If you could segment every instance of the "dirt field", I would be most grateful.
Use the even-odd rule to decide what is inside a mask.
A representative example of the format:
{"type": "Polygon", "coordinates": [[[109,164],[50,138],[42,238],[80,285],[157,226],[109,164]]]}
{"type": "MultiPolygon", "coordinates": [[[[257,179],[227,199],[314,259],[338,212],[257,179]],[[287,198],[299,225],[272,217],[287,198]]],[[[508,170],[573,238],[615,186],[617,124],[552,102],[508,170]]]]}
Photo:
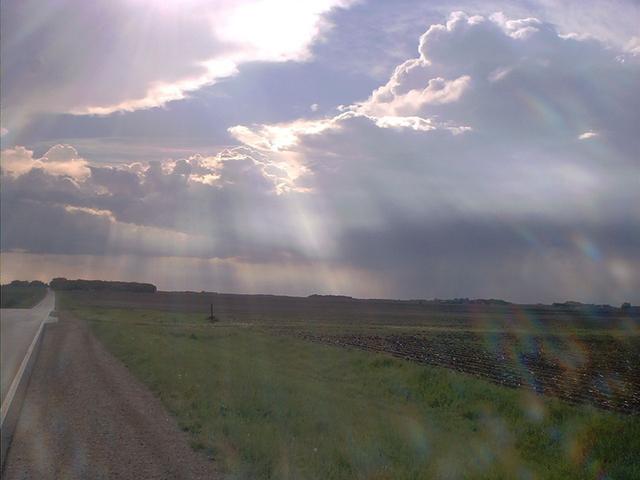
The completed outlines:
{"type": "Polygon", "coordinates": [[[539,393],[553,396],[575,403],[588,402],[602,408],[628,413],[640,413],[640,336],[625,340],[603,335],[590,335],[568,337],[557,335],[533,335],[526,338],[510,333],[481,334],[470,332],[436,332],[418,335],[331,335],[297,331],[296,336],[312,341],[387,353],[402,358],[422,363],[441,366],[487,379],[505,386],[527,388],[539,393]]]}

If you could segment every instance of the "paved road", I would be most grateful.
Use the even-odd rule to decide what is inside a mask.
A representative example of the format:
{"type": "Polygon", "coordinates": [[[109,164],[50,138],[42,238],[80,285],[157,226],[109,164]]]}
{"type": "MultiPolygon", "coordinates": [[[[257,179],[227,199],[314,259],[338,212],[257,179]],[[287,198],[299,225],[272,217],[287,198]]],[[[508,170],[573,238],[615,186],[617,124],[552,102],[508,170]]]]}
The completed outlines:
{"type": "Polygon", "coordinates": [[[118,360],[112,356],[92,334],[85,322],[62,311],[58,323],[48,325],[43,338],[43,342],[35,364],[3,472],[3,480],[52,479],[57,478],[72,479],[220,479],[215,463],[190,447],[188,435],[179,428],[176,421],[166,410],[158,399],[118,360]]]}
{"type": "Polygon", "coordinates": [[[0,374],[1,396],[3,401],[30,345],[41,323],[47,318],[50,311],[54,309],[55,303],[55,295],[50,289],[44,299],[36,306],[30,309],[0,309],[0,352],[1,370],[0,374]]]}

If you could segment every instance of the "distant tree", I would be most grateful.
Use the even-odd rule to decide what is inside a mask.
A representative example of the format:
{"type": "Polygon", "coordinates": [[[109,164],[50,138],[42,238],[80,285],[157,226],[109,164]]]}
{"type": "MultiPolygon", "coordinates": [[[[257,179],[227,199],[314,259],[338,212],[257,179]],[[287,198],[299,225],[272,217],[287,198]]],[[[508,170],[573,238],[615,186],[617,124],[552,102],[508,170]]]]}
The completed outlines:
{"type": "Polygon", "coordinates": [[[9,284],[3,286],[17,287],[21,287],[46,288],[47,284],[38,280],[31,281],[21,280],[14,280],[9,283],[9,284]]]}
{"type": "Polygon", "coordinates": [[[62,277],[55,277],[57,278],[53,278],[50,282],[50,287],[54,290],[68,290],[67,285],[68,281],[66,278],[62,277]]]}

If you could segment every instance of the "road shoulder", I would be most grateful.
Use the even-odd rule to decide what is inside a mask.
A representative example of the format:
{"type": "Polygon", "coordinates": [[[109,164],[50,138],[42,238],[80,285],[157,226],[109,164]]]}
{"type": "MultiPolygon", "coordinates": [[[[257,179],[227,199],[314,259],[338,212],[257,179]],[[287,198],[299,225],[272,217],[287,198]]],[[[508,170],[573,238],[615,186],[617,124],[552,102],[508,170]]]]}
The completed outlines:
{"type": "Polygon", "coordinates": [[[92,334],[84,322],[64,312],[58,323],[48,327],[32,376],[8,454],[3,475],[3,479],[54,478],[158,478],[167,479],[190,478],[219,478],[213,462],[190,448],[188,435],[180,430],[175,420],[166,410],[157,398],[128,371],[125,366],[111,355],[92,334]]]}

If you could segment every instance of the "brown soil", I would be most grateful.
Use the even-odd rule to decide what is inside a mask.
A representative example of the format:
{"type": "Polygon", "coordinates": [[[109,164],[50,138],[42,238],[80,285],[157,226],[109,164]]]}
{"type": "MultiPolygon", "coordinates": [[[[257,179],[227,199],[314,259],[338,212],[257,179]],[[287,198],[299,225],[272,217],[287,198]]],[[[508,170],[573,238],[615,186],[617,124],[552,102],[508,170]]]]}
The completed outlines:
{"type": "Polygon", "coordinates": [[[627,413],[640,413],[640,338],[636,337],[622,341],[608,336],[583,336],[578,339],[549,335],[518,336],[507,333],[484,335],[468,332],[433,333],[426,335],[329,335],[310,332],[288,330],[290,334],[312,341],[387,353],[401,358],[426,364],[441,366],[487,379],[506,386],[528,388],[538,393],[558,397],[573,403],[591,403],[601,408],[627,413]]]}
{"type": "Polygon", "coordinates": [[[12,444],[9,450],[2,478],[8,480],[16,479],[75,478],[108,479],[207,479],[219,477],[214,462],[190,447],[188,438],[158,400],[122,364],[106,351],[90,332],[85,323],[63,313],[59,323],[48,326],[29,386],[12,444]]]}

